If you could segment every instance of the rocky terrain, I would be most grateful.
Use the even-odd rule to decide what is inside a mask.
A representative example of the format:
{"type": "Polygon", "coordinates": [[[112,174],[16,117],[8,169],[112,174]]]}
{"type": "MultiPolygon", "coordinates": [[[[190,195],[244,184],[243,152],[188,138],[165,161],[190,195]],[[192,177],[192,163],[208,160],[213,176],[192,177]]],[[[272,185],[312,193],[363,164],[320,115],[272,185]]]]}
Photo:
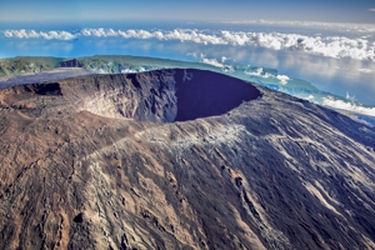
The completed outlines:
{"type": "Polygon", "coordinates": [[[123,75],[92,75],[35,84],[13,86],[0,91],[0,249],[375,249],[375,130],[328,109],[253,84],[208,71],[175,69],[123,75]]]}

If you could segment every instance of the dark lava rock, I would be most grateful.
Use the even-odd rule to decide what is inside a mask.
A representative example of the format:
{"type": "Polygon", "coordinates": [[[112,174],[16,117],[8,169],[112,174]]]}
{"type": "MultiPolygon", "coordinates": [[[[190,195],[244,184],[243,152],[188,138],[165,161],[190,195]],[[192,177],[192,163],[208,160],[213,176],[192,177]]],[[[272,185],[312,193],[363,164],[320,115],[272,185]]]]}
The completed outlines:
{"type": "Polygon", "coordinates": [[[74,217],[73,221],[77,223],[82,223],[83,221],[83,213],[79,213],[78,215],[74,217]]]}
{"type": "Polygon", "coordinates": [[[163,70],[138,74],[86,76],[40,84],[14,86],[0,91],[0,249],[259,249],[375,249],[375,153],[369,149],[375,146],[375,130],[335,112],[304,101],[245,82],[210,72],[194,70],[163,70]]]}

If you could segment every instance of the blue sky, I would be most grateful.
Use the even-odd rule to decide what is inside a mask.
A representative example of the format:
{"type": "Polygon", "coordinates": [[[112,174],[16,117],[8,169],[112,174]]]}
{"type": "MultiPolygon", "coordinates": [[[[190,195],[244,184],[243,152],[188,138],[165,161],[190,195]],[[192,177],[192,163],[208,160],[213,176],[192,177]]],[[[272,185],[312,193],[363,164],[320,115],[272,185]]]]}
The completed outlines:
{"type": "Polygon", "coordinates": [[[213,1],[195,0],[188,0],[184,1],[170,0],[159,1],[153,0],[109,0],[105,1],[91,0],[66,0],[62,1],[48,0],[33,1],[25,0],[0,0],[0,22],[14,21],[27,22],[33,21],[77,22],[95,20],[103,20],[114,21],[132,19],[152,19],[206,21],[221,21],[261,19],[274,20],[295,20],[341,22],[375,23],[375,0],[290,0],[286,1],[274,0],[230,0],[217,0],[213,1]]]}

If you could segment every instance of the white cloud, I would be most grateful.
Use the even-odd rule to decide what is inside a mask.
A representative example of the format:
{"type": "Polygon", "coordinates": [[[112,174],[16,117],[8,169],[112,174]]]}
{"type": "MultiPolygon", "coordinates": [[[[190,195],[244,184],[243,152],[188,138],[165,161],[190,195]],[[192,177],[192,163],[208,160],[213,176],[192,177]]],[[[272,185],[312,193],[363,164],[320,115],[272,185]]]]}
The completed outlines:
{"type": "Polygon", "coordinates": [[[368,9],[368,11],[373,12],[375,12],[375,8],[372,8],[368,9]]]}
{"type": "Polygon", "coordinates": [[[228,58],[224,56],[219,59],[221,60],[219,60],[215,58],[207,58],[202,52],[198,57],[196,53],[192,53],[191,55],[197,58],[199,57],[201,62],[219,68],[224,72],[228,73],[231,72],[232,72],[233,74],[234,70],[233,66],[225,63],[228,59],[228,58]]]}
{"type": "Polygon", "coordinates": [[[313,101],[315,98],[316,97],[312,95],[308,95],[305,99],[310,100],[308,101],[313,101]]]}
{"type": "Polygon", "coordinates": [[[63,40],[72,40],[76,38],[76,36],[69,32],[63,31],[50,31],[48,32],[40,32],[40,36],[48,40],[54,39],[63,40]]]}
{"type": "Polygon", "coordinates": [[[262,77],[264,74],[263,75],[264,71],[262,67],[260,67],[258,68],[254,71],[245,71],[244,73],[247,75],[251,76],[262,77]]]}
{"type": "Polygon", "coordinates": [[[258,47],[276,50],[285,50],[300,51],[307,54],[316,55],[340,59],[341,58],[350,58],[360,60],[366,60],[375,61],[375,42],[370,42],[367,37],[355,38],[350,38],[342,36],[329,36],[325,37],[317,36],[309,36],[297,34],[291,34],[275,32],[268,33],[262,32],[254,32],[232,31],[224,30],[217,32],[211,32],[194,29],[175,29],[167,31],[160,30],[152,31],[141,29],[118,30],[110,29],[99,28],[95,29],[84,29],[74,34],[67,31],[50,31],[46,32],[40,31],[20,29],[21,30],[7,30],[3,32],[4,36],[10,38],[28,39],[32,38],[64,40],[72,40],[81,36],[88,37],[115,37],[127,39],[146,39],[173,40],[183,42],[191,42],[206,45],[226,45],[246,47],[258,47]]]}
{"type": "Polygon", "coordinates": [[[351,93],[347,92],[346,93],[345,98],[350,101],[354,102],[355,101],[355,97],[353,94],[353,96],[349,94],[351,93]]]}
{"type": "Polygon", "coordinates": [[[288,76],[284,75],[277,75],[276,77],[279,81],[280,79],[280,83],[283,85],[286,85],[290,79],[288,76]]]}
{"type": "Polygon", "coordinates": [[[226,66],[222,63],[221,63],[215,59],[202,58],[202,62],[206,64],[208,64],[218,68],[223,68],[226,66]]]}
{"type": "Polygon", "coordinates": [[[370,69],[366,68],[360,68],[358,71],[362,73],[370,74],[375,72],[375,70],[370,69]]]}
{"type": "Polygon", "coordinates": [[[290,79],[291,78],[286,75],[278,75],[280,74],[275,75],[264,71],[265,70],[261,67],[259,67],[254,71],[245,71],[244,73],[247,75],[251,76],[264,78],[266,79],[271,78],[279,80],[280,84],[285,85],[287,84],[290,79]]]}
{"type": "Polygon", "coordinates": [[[323,100],[323,105],[338,109],[346,110],[358,113],[375,117],[375,107],[369,107],[361,106],[351,102],[346,102],[342,100],[338,100],[333,98],[334,97],[328,96],[330,97],[324,97],[323,100]]]}
{"type": "Polygon", "coordinates": [[[9,38],[30,39],[42,38],[43,39],[50,40],[54,39],[59,40],[72,40],[76,38],[77,36],[69,32],[65,31],[51,31],[45,32],[41,31],[29,30],[22,29],[18,30],[7,30],[3,32],[5,37],[9,38]]]}

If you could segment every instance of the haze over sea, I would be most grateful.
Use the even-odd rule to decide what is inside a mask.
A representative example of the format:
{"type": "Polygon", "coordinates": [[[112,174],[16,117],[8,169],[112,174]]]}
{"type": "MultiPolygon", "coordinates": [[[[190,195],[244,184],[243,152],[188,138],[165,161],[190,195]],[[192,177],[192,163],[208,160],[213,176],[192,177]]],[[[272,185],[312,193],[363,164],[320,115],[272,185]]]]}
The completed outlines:
{"type": "MultiPolygon", "coordinates": [[[[19,56],[39,56],[76,57],[96,55],[129,55],[154,57],[206,63],[231,70],[232,65],[250,65],[259,68],[247,74],[266,80],[269,76],[263,68],[277,68],[277,79],[286,84],[291,79],[302,79],[310,82],[320,90],[331,93],[336,98],[324,100],[339,108],[350,109],[350,104],[355,112],[359,107],[367,109],[367,114],[375,114],[375,25],[308,22],[277,22],[258,20],[241,22],[171,22],[133,21],[89,23],[82,22],[78,25],[70,24],[48,24],[2,23],[0,27],[0,58],[19,56]],[[340,103],[336,97],[341,97],[340,103]]],[[[308,99],[312,100],[316,97],[312,92],[308,99]]]]}

